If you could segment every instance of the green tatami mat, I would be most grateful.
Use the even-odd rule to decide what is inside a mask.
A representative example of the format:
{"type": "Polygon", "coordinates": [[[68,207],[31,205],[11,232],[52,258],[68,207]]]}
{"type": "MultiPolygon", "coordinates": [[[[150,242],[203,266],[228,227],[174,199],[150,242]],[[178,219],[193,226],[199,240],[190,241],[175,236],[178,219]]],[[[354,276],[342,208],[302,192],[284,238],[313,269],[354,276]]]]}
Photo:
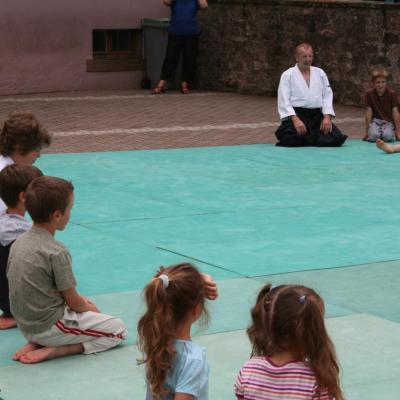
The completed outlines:
{"type": "Polygon", "coordinates": [[[154,269],[160,264],[174,262],[182,257],[201,261],[217,268],[212,272],[216,279],[238,276],[253,276],[302,270],[334,267],[399,259],[400,251],[392,239],[400,235],[400,217],[387,208],[400,194],[400,188],[397,184],[398,155],[388,156],[377,150],[374,145],[359,141],[349,141],[342,149],[284,149],[269,145],[125,152],[44,155],[38,163],[45,173],[63,176],[72,180],[76,188],[76,200],[71,222],[88,228],[83,237],[69,226],[59,238],[71,248],[77,268],[78,282],[89,282],[96,270],[96,278],[91,285],[85,284],[81,287],[92,293],[110,293],[110,279],[101,279],[102,271],[126,268],[130,279],[116,278],[114,290],[121,291],[141,288],[150,274],[143,274],[143,267],[154,269]]]}
{"type": "Polygon", "coordinates": [[[71,250],[79,291],[95,300],[102,311],[122,317],[129,328],[129,338],[123,347],[95,356],[75,356],[30,366],[12,362],[9,358],[25,341],[17,329],[0,333],[0,398],[5,400],[104,399],[143,399],[145,391],[143,369],[136,367],[137,350],[134,346],[137,320],[142,311],[140,292],[159,266],[190,260],[215,278],[219,284],[220,298],[210,305],[211,321],[207,329],[195,331],[195,340],[208,348],[211,367],[210,400],[232,400],[234,378],[241,365],[249,357],[249,345],[244,331],[248,325],[251,307],[261,286],[267,281],[277,285],[282,282],[303,283],[313,287],[322,294],[326,304],[327,322],[343,366],[343,383],[348,400],[392,400],[400,398],[399,374],[399,337],[400,309],[398,300],[400,247],[397,242],[400,232],[400,217],[396,211],[397,200],[400,196],[398,181],[400,154],[387,155],[377,150],[374,145],[359,141],[348,141],[343,148],[327,149],[316,148],[286,149],[268,145],[144,151],[44,155],[37,163],[44,173],[71,179],[75,187],[75,204],[70,225],[55,236],[71,250]]]}
{"type": "Polygon", "coordinates": [[[337,307],[344,307],[354,313],[368,313],[382,318],[400,323],[400,307],[399,298],[400,276],[400,261],[396,261],[354,266],[349,268],[326,269],[315,271],[300,272],[256,278],[263,282],[273,282],[274,284],[287,283],[299,283],[316,289],[321,295],[327,303],[333,304],[337,307]]]}
{"type": "MultiPolygon", "coordinates": [[[[90,228],[74,225],[69,225],[66,232],[57,233],[57,239],[65,243],[72,253],[74,270],[78,283],[78,289],[87,295],[118,292],[139,289],[143,288],[154,275],[158,268],[163,265],[165,266],[184,261],[193,261],[182,256],[166,251],[157,248],[132,237],[131,232],[122,229],[115,234],[107,231],[99,232],[90,228]]],[[[204,272],[220,278],[230,278],[238,275],[227,271],[223,271],[209,265],[199,262],[195,263],[204,272]]]]}

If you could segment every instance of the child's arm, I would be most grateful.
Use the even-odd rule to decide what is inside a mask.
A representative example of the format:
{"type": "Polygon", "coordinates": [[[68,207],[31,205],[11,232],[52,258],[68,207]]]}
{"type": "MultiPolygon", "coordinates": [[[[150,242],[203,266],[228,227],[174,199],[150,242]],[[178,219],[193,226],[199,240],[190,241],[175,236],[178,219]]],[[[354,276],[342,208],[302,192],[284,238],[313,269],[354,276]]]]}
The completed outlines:
{"type": "Polygon", "coordinates": [[[368,136],[368,133],[369,127],[372,121],[372,108],[368,107],[366,108],[365,121],[365,134],[363,140],[367,140],[368,136]]]}
{"type": "Polygon", "coordinates": [[[208,0],[198,0],[198,3],[201,10],[204,10],[208,8],[208,0]]]}
{"type": "Polygon", "coordinates": [[[62,295],[66,303],[71,310],[77,312],[84,312],[88,311],[99,312],[97,306],[92,302],[79,294],[74,287],[61,292],[62,295]]]}
{"type": "Polygon", "coordinates": [[[164,5],[169,6],[171,6],[174,1],[175,0],[163,0],[164,5]]]}
{"type": "Polygon", "coordinates": [[[400,140],[400,114],[397,106],[393,108],[393,116],[395,127],[395,136],[397,140],[400,140]]]}
{"type": "Polygon", "coordinates": [[[218,289],[216,284],[213,280],[213,279],[210,275],[203,273],[201,273],[204,282],[205,296],[210,300],[215,300],[218,296],[218,289]]]}

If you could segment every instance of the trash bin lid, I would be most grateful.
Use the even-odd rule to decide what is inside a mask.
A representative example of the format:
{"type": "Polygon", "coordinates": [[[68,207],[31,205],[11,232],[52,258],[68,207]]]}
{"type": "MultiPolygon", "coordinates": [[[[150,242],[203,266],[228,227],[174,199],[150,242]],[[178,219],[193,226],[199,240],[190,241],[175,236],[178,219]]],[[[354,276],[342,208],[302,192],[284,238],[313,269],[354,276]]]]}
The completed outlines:
{"type": "Polygon", "coordinates": [[[142,27],[146,27],[146,26],[163,28],[168,27],[170,23],[170,18],[143,18],[142,21],[142,27]]]}

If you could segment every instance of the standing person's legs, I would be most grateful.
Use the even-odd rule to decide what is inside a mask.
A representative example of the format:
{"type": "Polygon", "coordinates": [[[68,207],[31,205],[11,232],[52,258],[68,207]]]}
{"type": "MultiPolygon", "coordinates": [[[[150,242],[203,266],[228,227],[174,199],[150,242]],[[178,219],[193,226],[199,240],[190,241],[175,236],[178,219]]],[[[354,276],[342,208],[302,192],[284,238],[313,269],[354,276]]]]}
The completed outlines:
{"type": "Polygon", "coordinates": [[[165,92],[166,88],[167,81],[173,80],[175,75],[176,69],[182,50],[183,43],[180,36],[174,35],[169,34],[167,46],[166,53],[162,67],[161,75],[161,79],[151,92],[154,94],[160,94],[165,92]]]}
{"type": "Polygon", "coordinates": [[[368,134],[367,141],[372,142],[376,142],[376,140],[381,138],[382,131],[381,128],[381,124],[375,119],[373,119],[368,129],[368,134]]]}
{"type": "Polygon", "coordinates": [[[198,49],[199,37],[198,35],[190,35],[184,37],[182,59],[182,68],[181,79],[182,83],[186,83],[189,85],[193,84],[197,62],[198,49]]]}
{"type": "Polygon", "coordinates": [[[168,42],[167,47],[166,54],[162,68],[161,79],[165,81],[173,80],[178,62],[181,54],[183,50],[183,40],[181,36],[173,35],[170,34],[168,37],[168,42]]]}
{"type": "Polygon", "coordinates": [[[381,126],[382,134],[382,139],[386,142],[390,142],[394,140],[395,138],[395,128],[392,122],[386,122],[381,126]]]}
{"type": "Polygon", "coordinates": [[[105,351],[118,345],[126,337],[127,333],[126,327],[121,319],[101,313],[90,312],[77,313],[66,309],[63,318],[58,321],[48,330],[42,333],[33,335],[25,335],[29,343],[21,349],[14,355],[13,359],[26,363],[37,363],[48,359],[55,358],[67,355],[80,353],[89,354],[105,351]]]}

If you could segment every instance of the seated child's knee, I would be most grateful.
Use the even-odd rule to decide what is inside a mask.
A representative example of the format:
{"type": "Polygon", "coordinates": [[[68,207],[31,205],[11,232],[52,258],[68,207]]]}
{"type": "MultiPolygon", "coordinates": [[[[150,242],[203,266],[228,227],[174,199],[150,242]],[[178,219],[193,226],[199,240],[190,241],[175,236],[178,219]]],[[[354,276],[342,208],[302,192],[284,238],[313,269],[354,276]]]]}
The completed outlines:
{"type": "Polygon", "coordinates": [[[121,341],[126,339],[128,332],[127,328],[125,324],[122,319],[118,318],[116,318],[114,322],[115,324],[116,329],[115,330],[115,337],[121,341]]]}

